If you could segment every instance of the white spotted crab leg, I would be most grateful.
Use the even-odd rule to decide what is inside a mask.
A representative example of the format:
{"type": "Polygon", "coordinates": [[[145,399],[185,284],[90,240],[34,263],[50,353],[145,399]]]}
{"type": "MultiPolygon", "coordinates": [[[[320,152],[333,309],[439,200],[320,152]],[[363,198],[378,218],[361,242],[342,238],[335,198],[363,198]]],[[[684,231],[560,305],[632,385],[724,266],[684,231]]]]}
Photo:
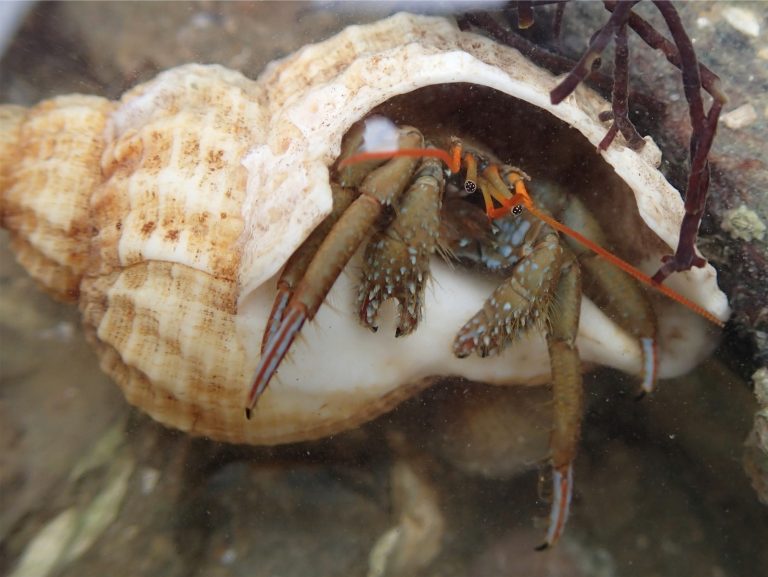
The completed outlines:
{"type": "MultiPolygon", "coordinates": [[[[263,350],[246,403],[246,417],[250,418],[251,411],[266,388],[304,323],[314,317],[342,270],[367,236],[385,206],[397,201],[410,181],[414,170],[420,159],[413,157],[402,157],[392,159],[369,174],[360,185],[360,194],[333,226],[320,245],[284,310],[284,316],[279,326],[272,334],[263,350]]],[[[423,137],[419,131],[411,127],[402,127],[400,131],[400,146],[404,148],[423,147],[423,137]]]]}
{"type": "Polygon", "coordinates": [[[461,328],[454,342],[453,353],[461,359],[475,351],[482,357],[498,353],[523,331],[536,324],[541,324],[547,317],[550,305],[558,280],[563,252],[558,235],[542,222],[527,213],[515,219],[516,228],[510,246],[526,255],[516,263],[508,277],[500,283],[478,312],[461,328]]]}
{"type": "Polygon", "coordinates": [[[395,337],[411,334],[422,317],[423,292],[429,277],[429,262],[437,246],[440,228],[440,209],[444,183],[443,169],[439,159],[425,157],[399,207],[395,218],[385,231],[377,233],[366,248],[358,298],[360,321],[366,326],[376,331],[375,321],[381,304],[388,299],[394,299],[397,303],[399,319],[395,337]]]}
{"type": "MultiPolygon", "coordinates": [[[[583,401],[581,363],[576,343],[579,323],[581,292],[581,270],[574,254],[561,244],[559,235],[539,219],[523,211],[518,217],[497,221],[495,242],[486,248],[493,261],[481,263],[503,273],[511,268],[509,275],[495,290],[477,314],[465,324],[454,341],[454,353],[461,358],[475,352],[482,356],[499,353],[508,342],[533,325],[538,325],[545,330],[551,366],[553,398],[553,428],[550,440],[550,461],[552,469],[553,494],[548,531],[542,549],[554,545],[562,534],[568,518],[573,487],[573,465],[580,435],[583,401]],[[509,265],[499,266],[496,261],[504,258],[505,247],[514,253],[523,255],[516,262],[509,258],[509,265]]],[[[476,244],[476,248],[482,248],[482,236],[476,244]]]]}

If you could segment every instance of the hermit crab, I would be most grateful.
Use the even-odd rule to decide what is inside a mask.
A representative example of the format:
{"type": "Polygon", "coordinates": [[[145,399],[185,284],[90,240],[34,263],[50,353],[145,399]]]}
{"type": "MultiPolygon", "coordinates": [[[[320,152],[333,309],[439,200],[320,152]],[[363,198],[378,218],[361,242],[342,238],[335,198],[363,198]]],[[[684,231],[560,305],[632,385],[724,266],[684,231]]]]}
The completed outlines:
{"type": "MultiPolygon", "coordinates": [[[[606,239],[599,225],[578,199],[552,187],[540,191],[533,201],[525,186],[526,173],[454,138],[450,154],[440,148],[426,147],[423,135],[413,127],[386,126],[386,120],[375,118],[369,120],[364,131],[356,126],[349,135],[338,168],[338,183],[334,183],[334,210],[287,262],[278,281],[278,292],[263,338],[262,353],[246,408],[247,418],[306,321],[314,318],[341,271],[388,208],[395,214],[367,244],[358,295],[359,316],[363,325],[373,329],[382,301],[395,300],[398,316],[397,337],[412,333],[421,319],[424,288],[429,276],[429,260],[439,248],[450,258],[471,263],[505,277],[474,316],[458,330],[452,352],[461,359],[475,352],[484,357],[498,353],[531,327],[546,333],[554,401],[554,423],[551,444],[554,491],[552,514],[545,547],[557,541],[566,522],[572,490],[573,464],[583,408],[580,360],[576,343],[579,321],[582,269],[588,273],[620,326],[636,337],[642,351],[642,393],[653,391],[657,369],[657,322],[650,302],[628,273],[652,285],[650,278],[602,248],[606,239]],[[441,215],[441,205],[446,188],[483,196],[486,218],[473,212],[471,204],[457,200],[441,215]],[[353,169],[354,163],[370,163],[389,156],[393,159],[385,164],[353,169]],[[459,175],[459,182],[446,182],[440,159],[448,166],[448,178],[459,175]],[[393,150],[373,150],[383,138],[393,150]],[[571,245],[565,246],[557,232],[568,233],[571,245]]],[[[718,318],[675,292],[663,288],[665,293],[717,325],[718,318]]]]}
{"type": "MultiPolygon", "coordinates": [[[[30,108],[4,107],[0,110],[2,225],[9,230],[18,259],[54,296],[77,303],[103,369],[119,383],[129,401],[166,425],[231,443],[278,444],[323,437],[358,425],[384,413],[440,377],[451,376],[498,385],[554,383],[557,420],[552,442],[556,492],[547,545],[556,541],[566,520],[580,416],[580,365],[603,364],[640,376],[648,391],[656,379],[685,372],[709,353],[717,336],[710,321],[724,321],[729,310],[710,266],[676,275],[667,283],[701,314],[640,288],[617,272],[598,273],[597,285],[613,285],[605,312],[579,296],[577,262],[593,261],[555,232],[569,213],[559,203],[584,203],[606,233],[585,233],[643,271],[653,269],[674,244],[683,211],[679,195],[655,168],[661,156],[651,141],[638,153],[618,141],[598,155],[594,150],[606,130],[597,118],[607,103],[583,87],[555,108],[547,96],[556,79],[512,50],[442,19],[401,14],[374,24],[350,27],[337,36],[271,64],[255,82],[219,66],[189,65],[167,71],[114,102],[97,97],[63,96],[30,108]],[[300,246],[340,237],[315,231],[329,214],[342,212],[345,183],[371,193],[371,178],[396,179],[396,196],[413,184],[433,195],[429,217],[401,202],[375,207],[368,226],[355,227],[346,214],[332,227],[363,240],[379,229],[365,250],[341,241],[343,257],[292,266],[313,251],[295,253],[300,246]],[[534,269],[553,265],[541,284],[547,298],[485,340],[482,323],[462,329],[499,285],[490,254],[508,257],[510,243],[539,256],[495,267],[506,276],[533,278],[534,269]],[[401,230],[422,232],[433,244],[413,257],[430,267],[412,273],[414,299],[369,281],[361,291],[355,270],[365,268],[369,279],[388,275],[380,260],[396,249],[385,246],[399,228],[380,221],[409,214],[421,216],[422,226],[401,230]],[[360,155],[360,137],[371,115],[391,119],[402,139],[386,159],[360,155]],[[298,325],[296,302],[314,292],[302,338],[266,388],[289,344],[287,328],[298,325]],[[393,326],[393,310],[378,303],[376,291],[399,298],[401,338],[360,325],[393,326]],[[635,303],[645,311],[636,322],[613,322],[635,303]],[[502,218],[493,223],[471,200],[490,193],[488,211],[502,218]],[[537,329],[518,335],[517,324],[536,325],[537,312],[549,341],[537,329]],[[435,245],[458,258],[446,263],[432,256],[435,245]],[[456,333],[465,335],[458,352],[452,346],[456,333]],[[430,156],[439,149],[455,166],[430,156]],[[441,195],[445,195],[442,221],[436,220],[441,195]]],[[[490,302],[487,315],[511,302],[507,296],[490,302]]]]}

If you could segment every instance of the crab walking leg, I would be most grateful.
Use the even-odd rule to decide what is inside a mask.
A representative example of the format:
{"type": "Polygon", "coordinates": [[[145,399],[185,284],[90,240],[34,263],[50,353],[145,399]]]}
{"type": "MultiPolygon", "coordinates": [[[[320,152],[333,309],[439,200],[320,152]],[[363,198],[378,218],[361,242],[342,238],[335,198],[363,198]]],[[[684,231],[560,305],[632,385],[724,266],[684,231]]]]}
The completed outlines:
{"type": "Polygon", "coordinates": [[[396,299],[398,308],[398,326],[396,330],[396,337],[410,334],[421,320],[424,288],[429,277],[429,261],[436,248],[440,226],[440,211],[444,180],[442,165],[438,159],[425,158],[397,211],[396,217],[386,230],[376,234],[366,249],[358,296],[359,311],[361,323],[374,331],[378,328],[375,323],[380,305],[388,299],[396,299]]]}
{"type": "Polygon", "coordinates": [[[631,277],[596,255],[593,253],[579,257],[584,271],[592,282],[588,284],[590,297],[597,291],[602,297],[601,305],[617,323],[640,341],[643,362],[641,388],[641,395],[650,394],[655,388],[658,372],[657,321],[651,305],[644,291],[631,277]]]}
{"type": "MultiPolygon", "coordinates": [[[[479,312],[462,327],[454,342],[453,350],[456,357],[463,358],[475,351],[482,357],[500,352],[506,343],[512,340],[517,334],[546,316],[554,288],[558,278],[562,253],[558,235],[550,231],[533,247],[525,258],[515,265],[512,275],[498,286],[479,312]]],[[[539,220],[530,227],[545,226],[539,220]]]]}
{"type": "Polygon", "coordinates": [[[546,540],[538,549],[545,549],[555,544],[562,534],[568,518],[573,486],[573,464],[578,447],[583,409],[583,395],[581,363],[575,341],[578,332],[581,294],[581,273],[573,255],[566,251],[555,295],[549,308],[547,342],[551,365],[554,415],[550,444],[553,485],[553,498],[546,540]]]}
{"type": "MultiPolygon", "coordinates": [[[[254,380],[246,403],[246,417],[250,419],[250,413],[268,384],[304,323],[313,318],[344,267],[366,237],[380,215],[384,206],[396,203],[411,179],[414,170],[420,159],[412,157],[400,157],[391,160],[368,175],[360,185],[360,194],[344,214],[334,225],[321,244],[289,301],[283,320],[266,346],[256,370],[254,380]]],[[[400,131],[400,147],[423,147],[423,137],[419,131],[411,127],[402,127],[400,131]]]]}
{"type": "MultiPolygon", "coordinates": [[[[336,171],[335,177],[338,182],[331,182],[331,188],[333,199],[333,210],[295,252],[286,264],[277,285],[277,294],[262,339],[261,352],[262,356],[267,344],[273,337],[281,322],[286,308],[295,288],[305,273],[320,245],[331,229],[357,196],[357,189],[368,174],[385,162],[385,159],[374,159],[350,165],[336,171]]],[[[359,122],[351,128],[342,142],[340,159],[348,158],[358,151],[364,142],[365,122],[359,122]]]]}
{"type": "MultiPolygon", "coordinates": [[[[591,282],[587,283],[589,296],[595,296],[601,305],[618,324],[637,339],[641,346],[643,358],[643,371],[641,387],[642,394],[651,393],[655,387],[658,369],[657,336],[658,329],[655,313],[642,287],[627,274],[582,245],[569,238],[565,241],[575,254],[591,282]]],[[[607,240],[597,220],[576,197],[571,196],[563,211],[562,218],[563,223],[575,229],[599,246],[607,246],[607,240]]]]}
{"type": "Polygon", "coordinates": [[[268,343],[274,336],[283,318],[286,307],[296,288],[318,250],[322,242],[334,225],[351,204],[357,195],[354,189],[343,187],[333,183],[331,187],[333,198],[333,210],[292,255],[287,262],[277,283],[277,294],[267,322],[262,341],[261,350],[262,356],[268,343]]]}

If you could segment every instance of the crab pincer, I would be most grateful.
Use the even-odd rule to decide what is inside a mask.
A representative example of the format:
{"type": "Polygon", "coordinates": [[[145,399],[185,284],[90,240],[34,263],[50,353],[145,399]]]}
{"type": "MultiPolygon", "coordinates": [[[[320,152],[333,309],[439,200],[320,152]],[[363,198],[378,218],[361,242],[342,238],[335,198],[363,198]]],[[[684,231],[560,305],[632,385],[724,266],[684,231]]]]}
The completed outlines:
{"type": "MultiPolygon", "coordinates": [[[[246,417],[250,418],[251,413],[305,322],[313,318],[344,267],[365,239],[386,206],[396,204],[410,182],[414,170],[421,159],[413,157],[398,157],[388,161],[368,174],[359,186],[359,195],[333,226],[320,244],[285,307],[278,328],[272,332],[263,350],[247,400],[246,417]]],[[[423,136],[416,128],[402,126],[399,130],[399,147],[404,148],[423,148],[423,136]]]]}
{"type": "Polygon", "coordinates": [[[362,273],[358,294],[359,313],[362,324],[376,331],[375,321],[381,304],[389,298],[397,302],[399,320],[396,332],[397,337],[408,335],[415,329],[422,317],[423,292],[429,278],[430,260],[437,247],[440,230],[440,210],[444,186],[444,177],[442,165],[436,158],[425,158],[413,178],[413,182],[397,210],[394,220],[385,230],[376,234],[366,248],[362,273]]]}
{"type": "Polygon", "coordinates": [[[540,548],[550,547],[558,541],[563,532],[569,513],[573,484],[573,463],[577,452],[583,406],[581,364],[576,342],[579,324],[581,292],[581,272],[574,254],[560,242],[559,236],[550,227],[526,211],[509,217],[497,222],[495,240],[500,243],[494,252],[505,253],[504,246],[523,255],[512,266],[509,275],[496,289],[483,306],[460,330],[454,342],[454,354],[462,358],[474,352],[482,357],[500,353],[507,344],[532,327],[538,327],[545,331],[551,366],[553,399],[553,426],[550,442],[550,462],[552,469],[553,495],[549,524],[545,542],[540,548]]]}

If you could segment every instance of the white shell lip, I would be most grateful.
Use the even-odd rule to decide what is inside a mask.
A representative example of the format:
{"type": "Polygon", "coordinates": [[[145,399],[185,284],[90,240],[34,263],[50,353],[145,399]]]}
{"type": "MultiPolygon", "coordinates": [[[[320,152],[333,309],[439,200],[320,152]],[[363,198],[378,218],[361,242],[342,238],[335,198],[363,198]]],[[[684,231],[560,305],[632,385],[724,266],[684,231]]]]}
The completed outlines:
{"type": "MultiPolygon", "coordinates": [[[[594,92],[582,86],[557,106],[550,103],[549,91],[556,86],[559,79],[528,61],[513,49],[499,45],[487,38],[460,30],[447,19],[402,13],[367,26],[352,26],[329,40],[305,47],[296,54],[270,65],[257,81],[265,87],[268,100],[267,141],[254,147],[242,162],[250,173],[248,186],[251,211],[247,219],[244,256],[240,272],[241,299],[274,274],[308,234],[330,210],[331,202],[328,167],[339,154],[341,139],[350,126],[376,106],[397,95],[434,84],[464,82],[490,87],[543,109],[580,131],[596,148],[607,128],[597,120],[599,112],[607,109],[609,104],[594,92]],[[275,213],[280,214],[280,226],[262,224],[274,222],[275,213]]],[[[673,250],[677,244],[677,236],[684,211],[680,196],[657,169],[662,155],[650,138],[640,154],[626,148],[619,137],[602,156],[634,191],[642,219],[673,250]],[[652,197],[644,192],[649,190],[657,191],[652,197]]],[[[723,321],[731,314],[725,296],[716,287],[716,273],[710,265],[681,274],[688,282],[684,293],[723,321]]]]}

